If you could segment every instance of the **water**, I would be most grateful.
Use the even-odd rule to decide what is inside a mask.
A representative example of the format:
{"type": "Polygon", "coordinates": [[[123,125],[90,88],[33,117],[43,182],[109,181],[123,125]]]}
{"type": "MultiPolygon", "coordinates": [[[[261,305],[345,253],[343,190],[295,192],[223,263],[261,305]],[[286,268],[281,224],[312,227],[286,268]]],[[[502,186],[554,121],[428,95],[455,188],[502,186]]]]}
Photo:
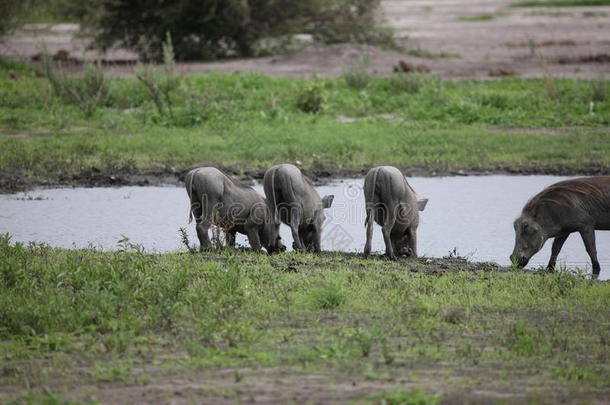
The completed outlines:
{"type": "MultiPolygon", "coordinates": [[[[49,243],[53,246],[69,248],[93,246],[106,249],[116,249],[121,238],[127,235],[131,242],[141,244],[149,251],[171,251],[181,248],[178,229],[185,226],[192,241],[197,241],[194,224],[188,224],[188,198],[183,187],[143,187],[44,189],[11,195],[0,195],[0,233],[10,233],[15,241],[33,241],[49,243]]],[[[409,182],[422,198],[429,198],[429,203],[421,214],[418,235],[418,248],[420,255],[435,257],[447,256],[452,251],[476,261],[491,261],[507,266],[514,241],[513,221],[529,198],[546,186],[567,178],[554,176],[482,176],[476,177],[410,178],[409,182]]],[[[335,198],[332,209],[328,210],[322,243],[323,249],[361,252],[365,241],[364,216],[364,200],[362,194],[362,179],[346,179],[316,188],[321,195],[334,194],[335,198]]],[[[558,266],[590,268],[590,262],[579,234],[572,234],[559,255],[558,266]]],[[[599,259],[602,267],[601,279],[610,279],[610,232],[598,231],[596,235],[599,259]]],[[[547,241],[542,251],[533,257],[528,267],[544,266],[549,259],[551,241],[547,241]]],[[[380,252],[385,251],[380,228],[375,226],[372,250],[380,252]]],[[[281,233],[286,245],[291,246],[292,240],[288,226],[282,225],[281,233]]],[[[237,244],[248,245],[244,235],[238,235],[237,244]]],[[[262,192],[262,187],[256,186],[257,191],[262,192]]]]}

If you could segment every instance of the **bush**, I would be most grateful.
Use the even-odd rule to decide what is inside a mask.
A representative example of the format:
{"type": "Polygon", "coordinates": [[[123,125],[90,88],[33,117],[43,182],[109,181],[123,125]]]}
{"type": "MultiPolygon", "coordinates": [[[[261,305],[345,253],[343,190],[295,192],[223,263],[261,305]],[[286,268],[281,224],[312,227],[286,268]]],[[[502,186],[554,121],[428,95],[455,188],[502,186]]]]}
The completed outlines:
{"type": "Polygon", "coordinates": [[[20,14],[26,7],[24,0],[0,0],[0,10],[3,10],[0,14],[0,38],[9,32],[17,26],[20,14]]]}
{"type": "Polygon", "coordinates": [[[420,73],[414,72],[416,73],[394,73],[390,78],[390,83],[393,90],[398,93],[402,92],[406,92],[412,94],[418,93],[422,87],[427,79],[426,75],[420,73]]]}
{"type": "Polygon", "coordinates": [[[347,85],[352,88],[357,89],[363,89],[367,87],[371,81],[371,77],[368,72],[369,61],[369,57],[368,52],[365,52],[357,65],[348,70],[343,73],[343,77],[347,85]]]}
{"type": "Polygon", "coordinates": [[[86,62],[84,66],[84,73],[83,77],[78,77],[56,72],[53,68],[51,59],[45,49],[43,52],[43,68],[44,74],[51,84],[56,95],[63,98],[79,107],[87,117],[92,116],[95,110],[104,103],[108,94],[109,84],[109,80],[105,77],[101,63],[96,63],[86,62]]]}
{"type": "Polygon", "coordinates": [[[313,289],[310,294],[310,298],[313,308],[325,310],[333,310],[342,306],[346,300],[346,294],[340,287],[333,285],[321,286],[313,289]]]}
{"type": "Polygon", "coordinates": [[[235,55],[252,56],[255,52],[256,44],[260,39],[276,38],[298,34],[311,34],[315,40],[323,43],[350,42],[378,43],[391,40],[391,32],[378,28],[377,9],[381,0],[285,0],[280,2],[272,0],[203,0],[196,2],[185,0],[169,2],[158,0],[146,0],[135,2],[127,0],[101,0],[93,6],[70,0],[72,6],[69,13],[79,17],[88,31],[95,36],[99,46],[107,47],[119,42],[139,52],[141,56],[158,60],[162,58],[161,45],[167,32],[171,33],[175,41],[173,45],[178,59],[211,59],[235,55]]]}
{"type": "Polygon", "coordinates": [[[155,66],[151,64],[138,65],[136,69],[136,76],[139,81],[143,83],[148,92],[150,98],[157,109],[160,116],[168,115],[173,119],[173,104],[172,95],[180,87],[180,79],[175,73],[175,64],[174,53],[170,34],[167,32],[167,40],[162,44],[163,56],[163,66],[161,71],[155,66]]]}
{"type": "Polygon", "coordinates": [[[297,106],[301,111],[315,114],[319,113],[323,109],[323,105],[325,101],[325,97],[323,92],[323,88],[322,84],[316,81],[312,81],[307,84],[299,94],[297,101],[297,106]]]}

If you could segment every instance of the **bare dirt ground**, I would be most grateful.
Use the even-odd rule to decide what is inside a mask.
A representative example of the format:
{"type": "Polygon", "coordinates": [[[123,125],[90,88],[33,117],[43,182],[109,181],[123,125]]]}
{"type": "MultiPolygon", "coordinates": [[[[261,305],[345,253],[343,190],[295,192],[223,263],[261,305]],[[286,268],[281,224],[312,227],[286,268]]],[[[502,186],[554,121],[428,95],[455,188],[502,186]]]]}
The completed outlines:
{"type": "MultiPolygon", "coordinates": [[[[540,77],[549,74],[555,77],[596,78],[610,73],[610,7],[510,8],[511,0],[389,0],[382,3],[382,13],[388,24],[394,28],[397,42],[404,50],[398,51],[369,47],[370,71],[380,74],[389,74],[400,60],[417,65],[426,65],[432,74],[451,79],[507,76],[540,77]]],[[[364,50],[363,46],[348,44],[324,46],[311,46],[298,52],[270,57],[201,63],[187,63],[179,65],[184,72],[258,72],[275,76],[308,77],[315,73],[324,76],[340,75],[344,70],[358,63],[364,50]]],[[[75,36],[77,27],[73,24],[60,24],[52,26],[37,25],[18,32],[0,48],[0,55],[28,61],[39,52],[38,44],[43,41],[52,55],[63,49],[75,59],[95,57],[95,52],[86,49],[88,41],[75,36]]],[[[131,75],[133,67],[128,64],[137,60],[136,55],[126,50],[116,49],[102,56],[107,62],[118,64],[112,68],[117,75],[131,75]]]]}

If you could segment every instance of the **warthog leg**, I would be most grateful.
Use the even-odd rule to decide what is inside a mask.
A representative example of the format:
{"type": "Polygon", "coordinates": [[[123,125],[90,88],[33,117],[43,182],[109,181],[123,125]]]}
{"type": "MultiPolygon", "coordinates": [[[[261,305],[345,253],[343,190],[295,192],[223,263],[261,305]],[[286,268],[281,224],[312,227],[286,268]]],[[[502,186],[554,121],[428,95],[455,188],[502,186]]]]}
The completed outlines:
{"type": "Polygon", "coordinates": [[[229,247],[234,248],[235,246],[236,231],[227,231],[226,236],[226,246],[229,247]]]}
{"type": "Polygon", "coordinates": [[[261,244],[258,232],[258,228],[255,226],[246,226],[245,228],[249,243],[253,251],[259,252],[261,249],[261,244]]]}
{"type": "Polygon", "coordinates": [[[371,246],[373,233],[374,219],[374,211],[372,207],[367,207],[367,214],[365,222],[366,228],[366,241],[364,249],[364,255],[367,256],[371,253],[371,246]]]}
{"type": "Polygon", "coordinates": [[[299,234],[299,228],[301,221],[301,212],[300,207],[291,206],[290,211],[290,226],[293,239],[293,249],[296,250],[305,249],[304,245],[299,234]]]}
{"type": "Polygon", "coordinates": [[[593,228],[591,228],[586,230],[580,231],[581,236],[585,245],[586,250],[590,257],[592,262],[592,275],[595,280],[599,277],[600,269],[600,265],[598,261],[597,256],[595,237],[595,233],[593,228]]]}
{"type": "Polygon", "coordinates": [[[547,266],[547,270],[554,271],[556,263],[556,259],[569,235],[570,234],[565,234],[567,235],[556,237],[553,242],[551,256],[547,266]]]}
{"type": "Polygon", "coordinates": [[[386,255],[391,259],[395,260],[396,258],[392,242],[391,235],[391,231],[395,224],[395,219],[394,215],[392,215],[395,210],[387,209],[385,214],[384,223],[382,227],[382,231],[386,248],[386,255]]]}

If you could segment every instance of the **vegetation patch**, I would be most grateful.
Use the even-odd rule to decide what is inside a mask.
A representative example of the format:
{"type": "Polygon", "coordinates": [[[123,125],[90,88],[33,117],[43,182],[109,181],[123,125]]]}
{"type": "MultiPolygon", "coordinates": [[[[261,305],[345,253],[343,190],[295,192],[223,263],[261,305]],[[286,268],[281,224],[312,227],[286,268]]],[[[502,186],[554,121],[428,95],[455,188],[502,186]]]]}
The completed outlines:
{"type": "MultiPolygon", "coordinates": [[[[134,184],[127,176],[143,174],[176,176],[194,166],[205,163],[221,166],[236,174],[256,175],[277,161],[298,162],[306,170],[340,174],[359,174],[372,164],[393,164],[409,171],[447,173],[461,169],[469,171],[506,170],[545,173],[607,173],[610,166],[610,138],[606,129],[610,124],[610,105],[607,80],[533,79],[508,78],[492,81],[446,81],[421,73],[397,73],[387,78],[359,71],[353,76],[307,79],[271,78],[256,74],[207,74],[182,76],[169,73],[163,67],[142,79],[104,77],[105,95],[94,109],[84,109],[54,89],[49,80],[15,64],[3,64],[0,71],[0,190],[14,190],[41,182],[59,184],[134,184]],[[393,116],[394,120],[370,119],[344,123],[335,120],[338,115],[359,118],[393,116]],[[554,128],[565,128],[559,134],[554,128]]],[[[84,92],[97,101],[98,87],[83,87],[84,92]]]]}
{"type": "Polygon", "coordinates": [[[125,389],[140,398],[173,396],[175,391],[192,402],[215,402],[228,395],[236,401],[274,393],[287,400],[296,396],[317,400],[380,401],[391,403],[433,404],[444,398],[473,399],[473,391],[502,391],[529,400],[544,397],[543,403],[555,403],[566,398],[591,401],[610,395],[606,382],[608,373],[607,303],[610,298],[610,283],[593,281],[576,273],[538,274],[456,259],[429,259],[388,261],[381,257],[331,252],[318,255],[289,252],[271,256],[233,249],[204,253],[151,254],[125,240],[116,252],[53,249],[46,245],[13,243],[8,235],[0,237],[0,360],[0,401],[63,403],[62,399],[109,402],[125,389]]]}
{"type": "Polygon", "coordinates": [[[602,6],[606,6],[610,5],[610,0],[549,0],[545,1],[524,1],[513,3],[509,6],[514,7],[585,7],[602,6]]]}
{"type": "Polygon", "coordinates": [[[464,16],[458,17],[459,22],[460,21],[471,22],[481,22],[490,21],[495,19],[499,16],[495,14],[479,14],[481,15],[464,16]]]}
{"type": "Polygon", "coordinates": [[[445,52],[433,52],[419,48],[417,49],[413,49],[406,52],[411,56],[430,59],[453,59],[462,57],[458,54],[445,52]]]}

